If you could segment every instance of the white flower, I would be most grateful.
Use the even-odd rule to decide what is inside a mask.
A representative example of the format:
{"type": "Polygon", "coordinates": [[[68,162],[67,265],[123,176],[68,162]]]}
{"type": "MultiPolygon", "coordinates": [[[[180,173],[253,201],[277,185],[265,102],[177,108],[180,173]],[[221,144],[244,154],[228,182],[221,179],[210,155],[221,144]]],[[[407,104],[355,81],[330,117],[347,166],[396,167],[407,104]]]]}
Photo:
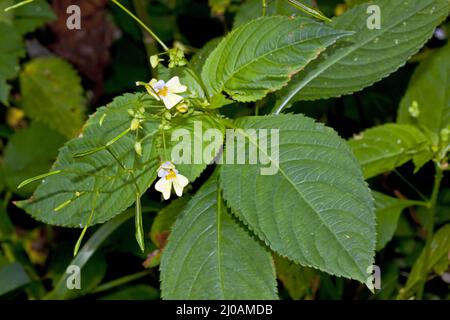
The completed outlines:
{"type": "Polygon", "coordinates": [[[182,96],[178,95],[178,93],[182,93],[186,91],[187,87],[181,84],[178,75],[170,79],[167,83],[162,80],[152,79],[149,83],[150,88],[147,87],[147,91],[158,100],[162,100],[165,106],[169,110],[183,100],[182,96]]]}
{"type": "Polygon", "coordinates": [[[178,173],[178,170],[176,170],[174,165],[170,162],[165,162],[159,167],[158,172],[158,177],[160,178],[155,185],[155,189],[163,194],[164,201],[170,198],[172,186],[172,184],[177,196],[181,197],[183,192],[184,187],[186,187],[189,182],[186,177],[178,173]]]}

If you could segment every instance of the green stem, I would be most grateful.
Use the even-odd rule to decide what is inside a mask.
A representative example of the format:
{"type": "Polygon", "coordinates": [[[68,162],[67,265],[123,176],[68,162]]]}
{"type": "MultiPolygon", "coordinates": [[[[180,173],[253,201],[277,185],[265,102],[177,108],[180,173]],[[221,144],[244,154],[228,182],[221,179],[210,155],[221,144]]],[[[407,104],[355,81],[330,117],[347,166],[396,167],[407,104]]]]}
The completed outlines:
{"type": "Polygon", "coordinates": [[[434,232],[434,226],[438,195],[439,195],[440,186],[443,178],[443,172],[439,165],[440,164],[436,164],[436,171],[434,183],[431,197],[430,202],[430,206],[428,210],[428,224],[426,227],[427,232],[426,243],[424,249],[424,261],[422,269],[422,277],[419,284],[419,288],[417,294],[417,299],[422,299],[425,285],[427,280],[428,274],[428,262],[431,251],[431,246],[433,238],[434,232]]]}
{"type": "MultiPolygon", "coordinates": [[[[148,58],[153,55],[158,54],[158,49],[155,42],[154,38],[149,36],[145,33],[146,29],[141,26],[142,36],[142,40],[144,44],[148,58]]],[[[135,9],[137,17],[146,25],[151,25],[149,20],[148,15],[145,4],[143,0],[133,0],[133,5],[135,9]]],[[[151,68],[152,77],[157,78],[157,69],[151,68]]]]}
{"type": "Polygon", "coordinates": [[[26,0],[21,2],[6,8],[3,10],[6,12],[10,10],[12,10],[22,6],[30,3],[34,1],[35,0],[26,0]]]}
{"type": "Polygon", "coordinates": [[[262,16],[266,16],[267,3],[266,0],[262,0],[262,16]]]}
{"type": "Polygon", "coordinates": [[[151,270],[145,270],[137,273],[125,276],[111,281],[101,285],[96,288],[92,293],[96,294],[97,293],[104,292],[128,283],[139,279],[144,277],[151,273],[151,270]]]}
{"type": "Polygon", "coordinates": [[[116,0],[111,0],[112,2],[125,12],[131,17],[146,31],[162,46],[165,51],[168,51],[169,49],[149,27],[144,23],[136,16],[125,7],[119,2],[116,0]]]}

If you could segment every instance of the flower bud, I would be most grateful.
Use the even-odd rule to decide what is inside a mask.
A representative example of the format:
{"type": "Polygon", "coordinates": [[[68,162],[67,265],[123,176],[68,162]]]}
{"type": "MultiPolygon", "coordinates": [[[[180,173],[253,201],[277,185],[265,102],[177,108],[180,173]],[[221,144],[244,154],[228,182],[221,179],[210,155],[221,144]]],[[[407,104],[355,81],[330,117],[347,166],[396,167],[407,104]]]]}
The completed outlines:
{"type": "Polygon", "coordinates": [[[131,122],[130,129],[132,131],[134,131],[138,129],[140,125],[140,120],[135,118],[134,119],[133,118],[131,122]]]}
{"type": "Polygon", "coordinates": [[[135,151],[137,155],[142,156],[142,146],[140,142],[135,142],[134,147],[135,151]]]}

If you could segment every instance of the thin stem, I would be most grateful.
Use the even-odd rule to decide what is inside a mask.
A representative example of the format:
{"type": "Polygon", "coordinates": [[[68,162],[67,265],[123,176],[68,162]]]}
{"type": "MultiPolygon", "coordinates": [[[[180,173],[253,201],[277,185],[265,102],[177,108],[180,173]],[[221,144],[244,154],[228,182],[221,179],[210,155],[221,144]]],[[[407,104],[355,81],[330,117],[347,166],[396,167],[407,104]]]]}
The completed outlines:
{"type": "Polygon", "coordinates": [[[131,17],[146,31],[162,46],[165,51],[168,51],[169,49],[150,28],[137,17],[132,13],[125,7],[119,2],[116,0],[111,0],[112,2],[125,12],[131,17]]]}
{"type": "Polygon", "coordinates": [[[30,3],[34,1],[35,0],[26,0],[21,2],[6,8],[3,10],[6,12],[17,8],[30,3]]]}
{"type": "MultiPolygon", "coordinates": [[[[153,55],[158,54],[158,49],[153,38],[148,36],[145,32],[145,28],[141,27],[142,35],[142,41],[144,44],[148,58],[153,55]]],[[[135,9],[137,17],[146,25],[150,25],[148,16],[145,4],[143,0],[133,0],[133,5],[135,9]]],[[[151,68],[152,77],[157,78],[157,68],[151,68]]]]}
{"type": "Polygon", "coordinates": [[[101,285],[96,288],[92,293],[94,293],[94,294],[110,290],[117,287],[142,278],[150,274],[152,270],[145,270],[137,273],[125,276],[111,281],[101,285]]]}
{"type": "Polygon", "coordinates": [[[266,0],[262,0],[262,16],[266,16],[267,3],[266,0]]]}
{"type": "Polygon", "coordinates": [[[430,203],[430,207],[428,211],[429,216],[428,219],[426,243],[424,249],[424,262],[422,268],[422,276],[420,280],[419,287],[417,294],[417,299],[422,299],[425,285],[427,281],[428,271],[428,262],[431,251],[431,246],[433,238],[434,232],[434,226],[438,195],[439,195],[440,186],[443,178],[443,172],[439,165],[440,164],[436,164],[436,171],[434,183],[430,203]]]}
{"type": "Polygon", "coordinates": [[[414,191],[416,192],[423,201],[428,203],[429,205],[427,206],[430,206],[430,202],[419,190],[402,175],[395,169],[392,171],[397,174],[400,178],[402,180],[414,191]]]}

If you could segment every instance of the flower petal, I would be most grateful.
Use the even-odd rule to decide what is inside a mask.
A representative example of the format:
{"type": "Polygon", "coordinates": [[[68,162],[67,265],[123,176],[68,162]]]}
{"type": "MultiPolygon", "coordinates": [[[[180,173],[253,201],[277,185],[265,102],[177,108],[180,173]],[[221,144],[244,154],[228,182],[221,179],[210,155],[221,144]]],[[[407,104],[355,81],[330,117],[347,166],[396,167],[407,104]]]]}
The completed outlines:
{"type": "Polygon", "coordinates": [[[189,182],[187,178],[185,176],[178,174],[173,180],[173,185],[175,192],[177,195],[177,196],[181,197],[183,192],[184,187],[186,187],[189,182]]]}
{"type": "Polygon", "coordinates": [[[166,84],[167,87],[169,92],[174,93],[182,93],[186,91],[187,89],[187,87],[181,84],[178,76],[175,76],[171,78],[166,84]]]}
{"type": "Polygon", "coordinates": [[[172,180],[168,180],[165,178],[160,178],[155,185],[155,189],[163,194],[163,196],[164,200],[168,200],[170,197],[171,190],[172,184],[172,180]]]}
{"type": "Polygon", "coordinates": [[[159,97],[163,100],[163,102],[166,108],[170,110],[172,108],[176,105],[183,100],[183,97],[173,93],[168,92],[166,96],[159,97]]]}

